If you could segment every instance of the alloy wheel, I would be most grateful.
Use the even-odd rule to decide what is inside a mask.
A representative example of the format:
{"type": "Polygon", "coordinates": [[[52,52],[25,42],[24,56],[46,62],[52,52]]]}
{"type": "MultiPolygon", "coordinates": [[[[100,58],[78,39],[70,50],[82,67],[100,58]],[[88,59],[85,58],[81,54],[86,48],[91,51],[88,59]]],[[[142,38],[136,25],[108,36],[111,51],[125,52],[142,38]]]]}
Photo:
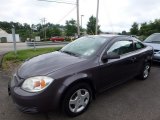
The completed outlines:
{"type": "Polygon", "coordinates": [[[74,113],[78,113],[84,110],[88,104],[90,99],[90,95],[88,90],[86,89],[78,89],[70,98],[69,103],[69,107],[70,111],[72,111],[74,113]]]}
{"type": "Polygon", "coordinates": [[[150,65],[149,67],[148,63],[145,67],[144,72],[144,78],[147,78],[149,74],[150,65]]]}

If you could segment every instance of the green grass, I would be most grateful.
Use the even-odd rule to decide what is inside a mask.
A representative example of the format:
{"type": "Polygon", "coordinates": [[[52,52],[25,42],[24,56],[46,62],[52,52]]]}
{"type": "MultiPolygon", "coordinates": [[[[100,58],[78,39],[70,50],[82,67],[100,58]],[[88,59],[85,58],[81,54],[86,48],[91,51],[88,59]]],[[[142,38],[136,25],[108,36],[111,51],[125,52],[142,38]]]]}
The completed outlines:
{"type": "Polygon", "coordinates": [[[11,68],[12,64],[14,67],[17,63],[17,65],[20,64],[27,59],[43,54],[55,51],[60,49],[62,47],[57,47],[53,48],[39,48],[35,50],[34,49],[22,50],[17,51],[17,56],[15,56],[14,52],[10,52],[6,54],[3,58],[3,62],[2,64],[3,68],[7,69],[10,68],[11,68]]]}

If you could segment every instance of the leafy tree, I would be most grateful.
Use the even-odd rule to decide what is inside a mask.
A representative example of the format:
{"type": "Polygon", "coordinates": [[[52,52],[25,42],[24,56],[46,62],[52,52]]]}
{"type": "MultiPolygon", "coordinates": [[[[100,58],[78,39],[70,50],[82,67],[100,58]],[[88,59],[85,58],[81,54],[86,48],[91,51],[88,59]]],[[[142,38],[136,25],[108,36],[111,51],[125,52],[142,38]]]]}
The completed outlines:
{"type": "Polygon", "coordinates": [[[53,30],[53,32],[52,36],[61,36],[62,32],[61,31],[58,27],[55,27],[51,30],[53,30]]]}
{"type": "Polygon", "coordinates": [[[139,35],[146,36],[146,37],[154,33],[159,32],[160,32],[160,19],[156,19],[154,22],[150,21],[149,23],[145,22],[141,24],[139,32],[139,35]]]}
{"type": "Polygon", "coordinates": [[[19,34],[22,41],[24,41],[28,38],[34,38],[36,36],[41,36],[39,37],[44,38],[44,27],[46,30],[46,37],[49,38],[52,36],[60,36],[62,35],[62,31],[64,28],[64,26],[56,24],[56,25],[51,23],[47,23],[44,25],[38,24],[34,24],[30,25],[26,23],[22,24],[18,22],[4,22],[6,21],[2,22],[0,20],[0,28],[4,30],[9,33],[11,33],[11,30],[13,26],[14,25],[16,32],[16,34],[19,34]]]}
{"type": "Polygon", "coordinates": [[[122,31],[122,35],[127,35],[127,33],[124,29],[124,31],[122,31]]]}
{"type": "Polygon", "coordinates": [[[52,28],[48,28],[47,31],[47,37],[57,36],[61,36],[62,34],[62,32],[59,27],[56,26],[52,28]]]}
{"type": "Polygon", "coordinates": [[[139,28],[137,27],[139,27],[138,23],[134,22],[131,29],[130,30],[130,34],[134,35],[138,35],[139,33],[139,28]]]}
{"type": "Polygon", "coordinates": [[[141,24],[139,32],[139,35],[147,35],[148,36],[149,27],[146,22],[145,22],[141,24]]]}
{"type": "Polygon", "coordinates": [[[4,30],[9,33],[11,33],[11,31],[12,25],[10,23],[6,22],[0,22],[0,28],[4,30]]]}
{"type": "MultiPolygon", "coordinates": [[[[89,18],[89,22],[87,24],[87,33],[90,34],[95,34],[96,24],[96,17],[93,16],[93,15],[89,18]]],[[[98,35],[100,32],[100,26],[98,26],[98,35]]]]}
{"type": "Polygon", "coordinates": [[[67,36],[74,36],[77,32],[77,30],[76,21],[72,19],[73,20],[66,21],[65,30],[66,37],[67,36]]]}

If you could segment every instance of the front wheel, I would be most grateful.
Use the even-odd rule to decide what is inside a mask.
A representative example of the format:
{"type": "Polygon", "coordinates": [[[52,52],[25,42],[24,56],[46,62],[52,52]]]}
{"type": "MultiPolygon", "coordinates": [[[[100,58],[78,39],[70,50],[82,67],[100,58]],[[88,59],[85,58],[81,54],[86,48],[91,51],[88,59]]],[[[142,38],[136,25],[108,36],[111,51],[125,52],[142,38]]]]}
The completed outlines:
{"type": "Polygon", "coordinates": [[[92,92],[89,85],[85,83],[77,83],[77,84],[69,88],[63,100],[63,104],[62,108],[65,113],[69,116],[74,117],[84,112],[88,107],[91,101],[92,97],[92,92]]]}
{"type": "Polygon", "coordinates": [[[149,76],[150,71],[151,67],[151,64],[149,63],[145,63],[142,71],[140,75],[139,76],[140,79],[142,80],[146,80],[149,76]]]}

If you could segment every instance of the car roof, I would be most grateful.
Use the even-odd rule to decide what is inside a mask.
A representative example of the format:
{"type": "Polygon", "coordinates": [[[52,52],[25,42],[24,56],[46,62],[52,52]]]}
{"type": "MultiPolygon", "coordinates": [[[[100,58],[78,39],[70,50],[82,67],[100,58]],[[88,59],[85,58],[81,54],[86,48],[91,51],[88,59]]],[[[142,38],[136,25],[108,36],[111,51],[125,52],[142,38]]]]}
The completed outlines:
{"type": "Polygon", "coordinates": [[[111,34],[101,34],[98,36],[109,37],[113,37],[124,36],[124,35],[111,34]]]}
{"type": "Polygon", "coordinates": [[[88,37],[97,37],[110,38],[110,39],[120,37],[133,37],[128,35],[124,35],[110,34],[101,34],[99,35],[88,35],[88,37]]]}

